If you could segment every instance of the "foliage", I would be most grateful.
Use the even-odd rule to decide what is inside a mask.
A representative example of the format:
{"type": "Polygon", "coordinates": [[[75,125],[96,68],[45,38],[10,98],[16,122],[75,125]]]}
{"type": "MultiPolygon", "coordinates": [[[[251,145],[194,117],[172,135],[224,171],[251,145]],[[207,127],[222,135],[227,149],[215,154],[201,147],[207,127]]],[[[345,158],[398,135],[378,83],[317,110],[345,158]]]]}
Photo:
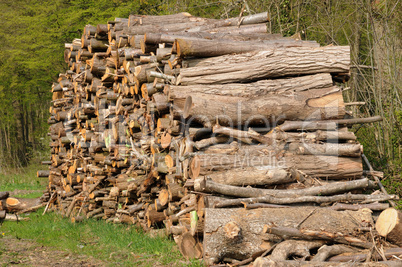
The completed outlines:
{"type": "Polygon", "coordinates": [[[184,260],[173,241],[169,239],[160,237],[152,238],[136,228],[125,225],[108,224],[103,221],[89,220],[85,223],[79,223],[73,224],[67,219],[55,213],[48,213],[42,216],[43,208],[39,212],[29,215],[30,221],[22,221],[18,223],[5,221],[0,227],[0,232],[4,233],[4,237],[11,236],[15,238],[29,239],[49,247],[53,247],[81,255],[88,255],[105,262],[110,266],[118,264],[120,266],[165,266],[171,264],[175,266],[202,266],[195,262],[191,263],[184,260]]]}

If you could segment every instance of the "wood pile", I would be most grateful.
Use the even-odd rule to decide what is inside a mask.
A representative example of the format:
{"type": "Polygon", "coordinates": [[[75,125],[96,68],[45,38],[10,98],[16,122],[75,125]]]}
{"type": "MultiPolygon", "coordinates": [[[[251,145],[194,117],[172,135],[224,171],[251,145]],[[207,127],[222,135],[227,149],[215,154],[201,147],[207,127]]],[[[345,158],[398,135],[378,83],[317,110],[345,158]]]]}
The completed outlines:
{"type": "Polygon", "coordinates": [[[238,266],[248,264],[257,259],[254,266],[293,266],[292,257],[325,265],[327,259],[338,261],[387,260],[401,252],[382,240],[373,229],[374,223],[371,212],[379,212],[390,207],[387,202],[398,197],[378,189],[380,172],[363,170],[362,147],[347,127],[354,124],[379,121],[378,117],[353,119],[342,96],[342,83],[348,80],[350,59],[349,46],[321,46],[317,43],[266,33],[267,13],[221,20],[194,17],[186,13],[165,16],[131,16],[95,26],[86,25],[81,39],[66,45],[64,56],[69,68],[52,87],[53,98],[50,114],[51,159],[48,170],[38,172],[38,177],[49,177],[48,191],[44,196],[50,209],[57,210],[76,223],[90,218],[103,219],[109,222],[136,224],[147,230],[162,228],[175,239],[181,252],[188,258],[203,258],[208,265],[228,263],[238,266]],[[379,241],[390,247],[380,253],[374,249],[379,241]]]}

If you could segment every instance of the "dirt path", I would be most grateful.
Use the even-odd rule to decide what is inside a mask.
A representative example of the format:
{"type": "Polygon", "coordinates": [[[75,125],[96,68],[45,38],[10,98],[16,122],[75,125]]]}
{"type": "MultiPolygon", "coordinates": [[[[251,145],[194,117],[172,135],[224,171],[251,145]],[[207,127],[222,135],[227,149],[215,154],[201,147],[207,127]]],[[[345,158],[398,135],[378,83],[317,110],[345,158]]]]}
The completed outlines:
{"type": "Polygon", "coordinates": [[[81,255],[76,255],[67,251],[62,251],[47,247],[45,247],[31,240],[10,238],[0,238],[0,266],[20,265],[23,266],[75,266],[84,266],[88,267],[95,266],[106,266],[105,263],[95,259],[94,258],[81,255]]]}

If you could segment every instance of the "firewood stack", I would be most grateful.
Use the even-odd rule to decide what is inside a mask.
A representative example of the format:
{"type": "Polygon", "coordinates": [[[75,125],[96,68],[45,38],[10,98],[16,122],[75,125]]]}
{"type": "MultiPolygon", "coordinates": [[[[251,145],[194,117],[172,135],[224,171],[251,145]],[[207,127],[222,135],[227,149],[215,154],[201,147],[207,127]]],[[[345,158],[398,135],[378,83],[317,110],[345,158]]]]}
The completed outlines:
{"type": "MultiPolygon", "coordinates": [[[[366,234],[374,224],[371,211],[381,211],[390,207],[387,202],[398,197],[379,191],[372,192],[379,186],[371,178],[380,176],[379,171],[363,171],[361,146],[347,126],[357,123],[372,122],[380,118],[352,119],[343,100],[341,83],[348,79],[350,58],[349,47],[341,46],[320,47],[318,43],[266,33],[267,13],[223,20],[199,18],[186,13],[164,16],[131,16],[95,26],[87,25],[81,39],[66,45],[64,56],[69,68],[52,87],[53,99],[50,111],[51,161],[49,171],[38,171],[38,176],[50,177],[46,200],[50,206],[75,222],[91,218],[102,218],[109,222],[136,224],[147,230],[164,227],[175,239],[185,257],[203,257],[207,265],[225,262],[239,265],[250,263],[259,256],[270,256],[256,261],[283,262],[291,255],[318,262],[345,252],[363,256],[374,245],[372,236],[366,234]],[[320,248],[314,258],[308,251],[320,248]]],[[[371,250],[372,260],[380,256],[371,250]]]]}

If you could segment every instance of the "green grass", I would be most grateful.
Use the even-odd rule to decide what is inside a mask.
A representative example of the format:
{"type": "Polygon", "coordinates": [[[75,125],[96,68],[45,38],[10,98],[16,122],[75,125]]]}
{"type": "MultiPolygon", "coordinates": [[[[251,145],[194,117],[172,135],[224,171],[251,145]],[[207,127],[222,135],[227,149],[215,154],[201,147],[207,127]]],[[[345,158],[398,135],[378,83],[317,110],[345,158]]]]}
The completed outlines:
{"type": "Polygon", "coordinates": [[[0,191],[12,191],[17,189],[24,190],[44,190],[48,181],[46,178],[36,178],[36,171],[40,169],[44,169],[44,166],[38,165],[31,165],[21,170],[11,170],[0,172],[0,191]]]}
{"type": "Polygon", "coordinates": [[[103,261],[107,264],[111,266],[118,264],[120,266],[154,266],[158,265],[173,266],[203,266],[197,261],[188,262],[182,257],[173,240],[166,238],[152,238],[133,226],[112,224],[103,221],[89,220],[83,223],[79,223],[73,224],[67,219],[55,213],[48,213],[42,217],[41,211],[30,215],[30,221],[14,222],[4,222],[0,229],[0,239],[3,232],[5,237],[10,236],[17,238],[30,239],[43,245],[56,248],[83,255],[87,255],[103,261]]]}

